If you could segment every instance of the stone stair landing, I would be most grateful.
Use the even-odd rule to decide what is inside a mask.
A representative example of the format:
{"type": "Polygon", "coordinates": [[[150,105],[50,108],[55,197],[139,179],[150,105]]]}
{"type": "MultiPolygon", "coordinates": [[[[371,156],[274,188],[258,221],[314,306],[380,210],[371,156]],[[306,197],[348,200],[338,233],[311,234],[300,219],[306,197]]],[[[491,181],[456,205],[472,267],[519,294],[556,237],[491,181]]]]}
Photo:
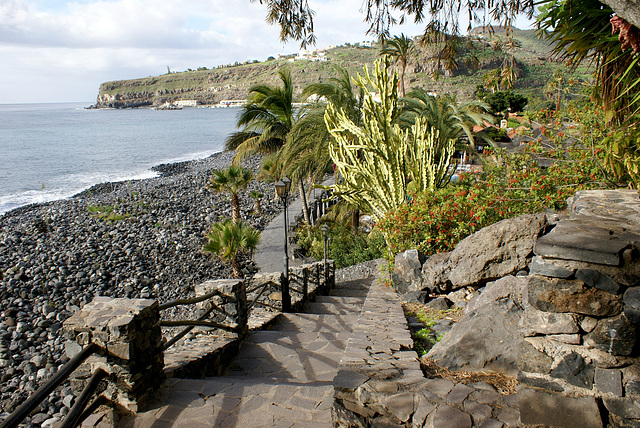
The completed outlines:
{"type": "Polygon", "coordinates": [[[278,426],[291,427],[333,427],[331,411],[334,399],[334,378],[345,349],[352,334],[373,278],[363,280],[346,282],[337,285],[330,296],[320,296],[316,302],[307,303],[304,313],[281,314],[274,329],[252,332],[242,344],[239,353],[223,376],[200,379],[167,379],[158,393],[152,409],[121,421],[120,427],[209,427],[213,426],[244,427],[278,426]]]}

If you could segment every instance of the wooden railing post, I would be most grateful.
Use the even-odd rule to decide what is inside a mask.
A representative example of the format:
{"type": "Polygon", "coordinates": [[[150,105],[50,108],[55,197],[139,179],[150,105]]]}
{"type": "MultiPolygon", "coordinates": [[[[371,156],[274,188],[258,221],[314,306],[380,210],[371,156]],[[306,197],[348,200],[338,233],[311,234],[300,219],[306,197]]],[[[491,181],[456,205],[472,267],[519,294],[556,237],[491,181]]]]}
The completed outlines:
{"type": "Polygon", "coordinates": [[[238,337],[243,338],[248,334],[248,327],[249,311],[247,299],[247,292],[246,294],[248,280],[239,280],[233,287],[233,291],[236,302],[236,315],[237,331],[238,337]]]}

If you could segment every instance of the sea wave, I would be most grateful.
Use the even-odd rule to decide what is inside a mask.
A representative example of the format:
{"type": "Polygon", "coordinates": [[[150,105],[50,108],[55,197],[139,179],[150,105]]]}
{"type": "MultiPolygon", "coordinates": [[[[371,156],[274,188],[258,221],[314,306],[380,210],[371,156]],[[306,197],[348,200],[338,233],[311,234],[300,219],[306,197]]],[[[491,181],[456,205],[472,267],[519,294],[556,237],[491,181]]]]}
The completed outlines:
{"type": "Polygon", "coordinates": [[[43,203],[68,198],[81,192],[99,183],[116,182],[153,178],[158,176],[157,172],[151,170],[147,170],[136,173],[101,173],[91,174],[87,173],[71,174],[54,179],[51,184],[43,183],[42,188],[37,190],[28,190],[7,195],[0,195],[0,215],[19,207],[37,203],[43,203]]]}

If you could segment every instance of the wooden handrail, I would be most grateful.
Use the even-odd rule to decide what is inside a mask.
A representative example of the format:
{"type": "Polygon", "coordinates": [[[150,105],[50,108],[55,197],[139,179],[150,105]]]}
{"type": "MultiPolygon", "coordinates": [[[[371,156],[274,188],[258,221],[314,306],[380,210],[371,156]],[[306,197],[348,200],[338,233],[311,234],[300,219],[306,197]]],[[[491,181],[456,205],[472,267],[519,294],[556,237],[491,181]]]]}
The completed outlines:
{"type": "Polygon", "coordinates": [[[100,368],[98,368],[92,375],[89,381],[78,398],[60,425],[60,428],[73,428],[82,422],[81,416],[83,416],[83,412],[89,401],[95,392],[103,378],[107,376],[107,372],[100,368]]]}
{"type": "Polygon", "coordinates": [[[236,302],[233,296],[223,294],[219,290],[215,290],[200,297],[185,299],[179,299],[172,301],[159,305],[159,309],[160,311],[168,309],[175,306],[191,304],[198,303],[211,298],[218,295],[227,299],[232,303],[236,302]]]}
{"type": "Polygon", "coordinates": [[[85,360],[96,351],[99,349],[98,345],[91,343],[83,349],[59,370],[29,398],[13,412],[0,424],[0,428],[15,428],[47,397],[64,381],[68,378],[71,373],[85,360]]]}

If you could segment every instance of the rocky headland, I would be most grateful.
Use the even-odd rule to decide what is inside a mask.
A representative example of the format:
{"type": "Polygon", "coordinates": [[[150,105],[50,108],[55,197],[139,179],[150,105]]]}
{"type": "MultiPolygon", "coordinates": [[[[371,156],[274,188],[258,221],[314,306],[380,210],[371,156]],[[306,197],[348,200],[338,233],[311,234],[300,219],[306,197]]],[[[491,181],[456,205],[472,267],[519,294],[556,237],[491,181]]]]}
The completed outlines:
{"type": "MultiPolygon", "coordinates": [[[[68,360],[60,330],[65,319],[96,296],[155,298],[162,302],[193,295],[194,286],[206,280],[231,277],[231,267],[201,250],[211,223],[231,216],[229,196],[215,193],[207,187],[211,170],[228,166],[234,153],[220,153],[207,158],[155,167],[159,177],[144,180],[99,184],[71,198],[19,208],[0,216],[0,413],[11,411],[68,360]]],[[[267,195],[273,194],[272,186],[254,180],[248,189],[264,192],[262,216],[253,214],[253,200],[244,191],[241,197],[243,218],[261,231],[282,207],[267,195]]],[[[74,397],[67,386],[52,395],[42,404],[41,414],[65,414],[74,397]]],[[[245,161],[245,166],[257,170],[260,159],[252,158],[245,161]]],[[[245,260],[245,269],[253,270],[252,262],[245,260]]]]}

